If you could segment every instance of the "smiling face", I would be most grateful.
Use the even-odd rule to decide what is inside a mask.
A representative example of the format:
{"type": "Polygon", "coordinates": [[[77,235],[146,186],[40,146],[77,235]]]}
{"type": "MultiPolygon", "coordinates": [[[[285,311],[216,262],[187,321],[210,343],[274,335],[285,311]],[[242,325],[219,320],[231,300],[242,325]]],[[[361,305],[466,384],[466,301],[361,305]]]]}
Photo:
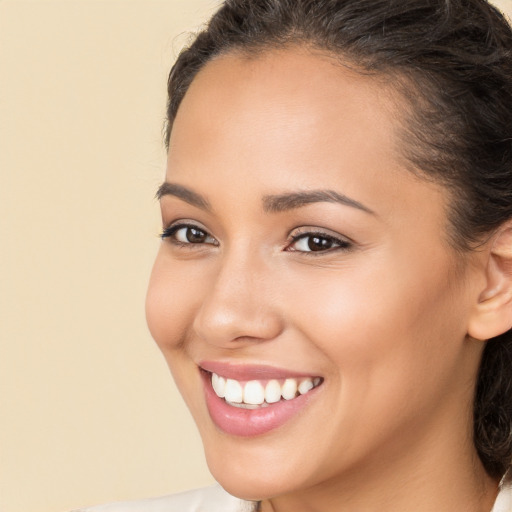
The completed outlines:
{"type": "Polygon", "coordinates": [[[211,472],[229,492],[247,498],[263,498],[333,485],[339,490],[383,473],[412,476],[463,451],[471,459],[471,406],[481,345],[466,338],[468,315],[476,293],[469,264],[462,268],[446,238],[448,193],[440,186],[420,180],[406,170],[398,151],[396,103],[390,91],[370,77],[363,77],[323,57],[289,49],[249,58],[229,54],[207,64],[194,80],[181,105],[171,134],[166,182],[160,189],[164,236],[153,270],[147,298],[147,322],[199,427],[211,472]]]}

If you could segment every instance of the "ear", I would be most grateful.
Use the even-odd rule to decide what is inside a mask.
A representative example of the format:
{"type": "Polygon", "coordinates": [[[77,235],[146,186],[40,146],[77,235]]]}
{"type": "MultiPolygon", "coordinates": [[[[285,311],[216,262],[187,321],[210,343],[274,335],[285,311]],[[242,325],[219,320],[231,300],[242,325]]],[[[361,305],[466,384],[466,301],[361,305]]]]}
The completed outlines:
{"type": "Polygon", "coordinates": [[[485,287],[481,292],[470,319],[467,333],[472,337],[479,340],[487,340],[504,333],[512,328],[512,220],[501,226],[489,242],[490,249],[487,253],[487,260],[485,270],[485,287]]]}

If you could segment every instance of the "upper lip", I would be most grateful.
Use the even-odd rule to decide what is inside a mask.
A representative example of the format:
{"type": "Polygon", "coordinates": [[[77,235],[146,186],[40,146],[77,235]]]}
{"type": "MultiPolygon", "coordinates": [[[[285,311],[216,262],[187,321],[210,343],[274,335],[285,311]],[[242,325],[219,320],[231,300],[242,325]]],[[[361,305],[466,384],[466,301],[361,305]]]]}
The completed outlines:
{"type": "Polygon", "coordinates": [[[198,366],[202,369],[211,373],[215,373],[223,377],[241,381],[256,380],[282,379],[291,378],[305,378],[319,376],[312,373],[299,372],[283,368],[280,368],[269,365],[251,364],[239,364],[217,361],[201,361],[198,366]]]}

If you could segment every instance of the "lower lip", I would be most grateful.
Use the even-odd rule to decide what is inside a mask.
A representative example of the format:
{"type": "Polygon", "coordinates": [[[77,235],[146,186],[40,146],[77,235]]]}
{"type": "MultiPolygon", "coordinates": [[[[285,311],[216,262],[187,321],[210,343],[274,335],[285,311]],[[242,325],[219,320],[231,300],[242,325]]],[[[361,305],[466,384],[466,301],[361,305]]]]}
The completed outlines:
{"type": "Polygon", "coordinates": [[[283,400],[265,407],[254,409],[241,408],[229,405],[223,398],[219,398],[215,393],[211,384],[211,374],[201,370],[205,390],[206,402],[209,413],[215,425],[221,430],[228,434],[245,437],[250,437],[264,434],[280,427],[293,417],[301,412],[308,404],[321,386],[313,389],[304,395],[300,395],[292,400],[283,400]]]}

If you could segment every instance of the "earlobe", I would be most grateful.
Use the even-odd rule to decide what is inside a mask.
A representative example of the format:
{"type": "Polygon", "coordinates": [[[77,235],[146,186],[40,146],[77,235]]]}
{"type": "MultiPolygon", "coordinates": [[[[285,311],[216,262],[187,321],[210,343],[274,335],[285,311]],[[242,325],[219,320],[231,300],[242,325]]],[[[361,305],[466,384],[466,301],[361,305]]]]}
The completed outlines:
{"type": "Polygon", "coordinates": [[[507,222],[499,228],[490,241],[490,248],[485,268],[486,276],[485,287],[480,293],[471,316],[468,328],[468,334],[475,339],[484,340],[490,339],[512,329],[512,222],[507,222]]]}

